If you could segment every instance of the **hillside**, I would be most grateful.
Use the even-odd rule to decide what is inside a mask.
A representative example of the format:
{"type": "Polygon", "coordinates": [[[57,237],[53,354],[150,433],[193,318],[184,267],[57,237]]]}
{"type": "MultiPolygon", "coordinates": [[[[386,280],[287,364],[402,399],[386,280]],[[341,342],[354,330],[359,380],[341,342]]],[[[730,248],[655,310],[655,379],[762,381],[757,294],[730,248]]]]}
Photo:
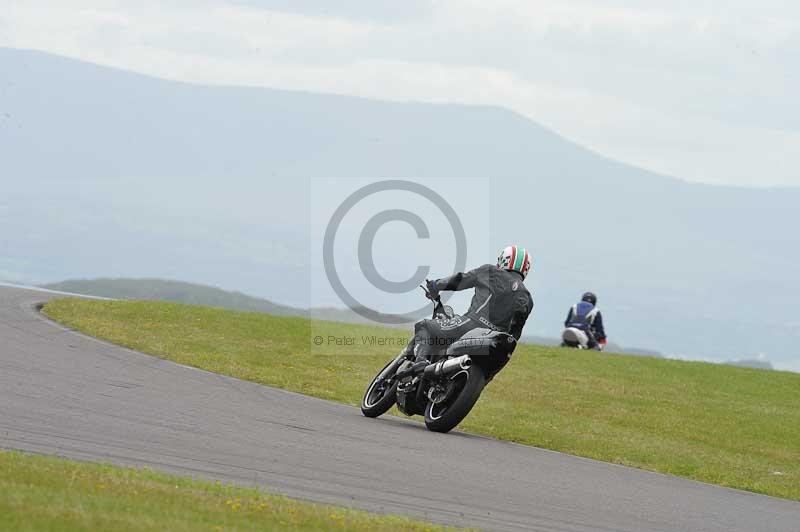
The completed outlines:
{"type": "MultiPolygon", "coordinates": [[[[266,299],[251,296],[240,292],[223,290],[212,286],[165,279],[133,279],[125,278],[115,279],[101,278],[95,279],[68,280],[52,283],[47,283],[41,286],[44,288],[72,293],[104,297],[116,299],[157,300],[207,306],[226,309],[264,313],[282,316],[310,316],[316,319],[352,323],[365,323],[369,321],[356,313],[346,309],[319,307],[308,309],[280,305],[266,299]]],[[[410,327],[410,323],[402,327],[410,327]]]]}
{"type": "MultiPolygon", "coordinates": [[[[800,499],[800,393],[800,375],[793,373],[535,346],[522,344],[506,367],[490,384],[461,428],[472,432],[574,454],[788,498],[800,499]]],[[[368,382],[407,339],[407,332],[370,326],[317,321],[294,317],[279,317],[159,302],[98,301],[64,299],[48,302],[43,312],[68,326],[120,345],[207,370],[354,405],[358,404],[368,382]],[[318,335],[321,345],[311,339],[318,335]]]]}
{"type": "MultiPolygon", "coordinates": [[[[372,323],[351,310],[333,308],[315,307],[309,310],[276,304],[268,300],[251,296],[238,292],[225,291],[215,287],[178,281],[158,279],[102,279],[69,280],[41,285],[44,288],[72,293],[119,299],[148,300],[157,300],[199,305],[235,310],[259,312],[283,316],[309,316],[315,319],[348,323],[372,323]]],[[[608,349],[614,352],[647,356],[661,357],[662,354],[654,350],[642,348],[628,348],[612,342],[608,345],[608,349]]],[[[524,342],[542,345],[554,346],[560,343],[559,339],[525,335],[521,338],[524,342]]],[[[397,325],[398,328],[411,331],[413,323],[397,325]]]]}
{"type": "Polygon", "coordinates": [[[119,299],[159,300],[245,311],[261,312],[276,315],[307,315],[306,311],[274,303],[264,299],[252,297],[242,293],[222,290],[218,288],[192,283],[159,279],[112,279],[103,278],[88,280],[70,280],[42,285],[47,289],[119,299]]]}
{"type": "Polygon", "coordinates": [[[761,353],[777,367],[800,369],[800,326],[791,318],[800,289],[794,266],[800,259],[795,227],[800,226],[800,189],[740,189],[690,184],[604,158],[509,110],[493,107],[390,102],[257,88],[200,86],[167,81],[36,52],[0,48],[0,145],[4,146],[4,193],[0,201],[0,223],[5,228],[0,278],[39,283],[68,278],[117,277],[177,278],[248,293],[297,308],[317,305],[310,288],[326,281],[309,276],[309,178],[439,178],[488,179],[490,191],[480,190],[492,221],[486,259],[508,242],[521,241],[535,251],[535,271],[529,283],[535,291],[536,309],[526,334],[555,337],[568,307],[584,289],[598,291],[612,340],[675,354],[726,360],[758,358],[761,353]]]}

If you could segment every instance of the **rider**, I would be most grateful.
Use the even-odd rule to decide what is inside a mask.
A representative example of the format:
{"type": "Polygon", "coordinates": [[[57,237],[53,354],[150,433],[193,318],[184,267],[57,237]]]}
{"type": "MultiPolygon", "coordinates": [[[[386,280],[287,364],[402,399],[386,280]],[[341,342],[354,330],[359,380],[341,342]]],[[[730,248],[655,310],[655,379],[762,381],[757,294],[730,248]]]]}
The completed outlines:
{"type": "Polygon", "coordinates": [[[415,326],[415,336],[409,344],[406,353],[414,350],[416,362],[430,360],[431,356],[471,330],[482,327],[509,333],[519,340],[524,325],[533,307],[532,296],[523,284],[531,265],[531,256],[522,246],[513,245],[502,249],[495,265],[487,264],[467,272],[428,282],[428,298],[437,300],[440,291],[457,291],[474,288],[475,292],[469,309],[464,316],[459,316],[443,321],[429,319],[418,322],[415,326]]]}
{"type": "Polygon", "coordinates": [[[597,307],[597,296],[591,292],[586,292],[581,296],[581,301],[571,307],[564,324],[566,328],[578,329],[584,332],[588,338],[588,343],[587,347],[590,349],[601,349],[606,345],[607,341],[603,323],[602,313],[597,307]]]}

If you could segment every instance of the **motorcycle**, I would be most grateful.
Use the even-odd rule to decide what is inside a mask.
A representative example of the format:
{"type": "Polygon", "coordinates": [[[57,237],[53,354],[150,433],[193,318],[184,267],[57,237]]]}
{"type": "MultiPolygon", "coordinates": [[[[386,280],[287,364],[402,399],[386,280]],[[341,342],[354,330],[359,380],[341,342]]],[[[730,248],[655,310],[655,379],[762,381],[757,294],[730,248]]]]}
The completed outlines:
{"type": "MultiPolygon", "coordinates": [[[[396,404],[399,410],[408,416],[423,415],[426,427],[431,431],[446,433],[453,429],[468,415],[480,396],[484,388],[507,363],[516,347],[516,339],[510,334],[488,328],[475,328],[448,345],[444,352],[434,355],[432,359],[414,363],[415,354],[405,354],[405,350],[382,369],[367,387],[361,403],[361,410],[364,416],[374,418],[383,414],[396,404]]],[[[435,298],[432,319],[442,321],[453,319],[457,317],[450,306],[444,305],[440,298],[435,298]]],[[[421,286],[427,296],[431,296],[425,286],[421,286]]]]}

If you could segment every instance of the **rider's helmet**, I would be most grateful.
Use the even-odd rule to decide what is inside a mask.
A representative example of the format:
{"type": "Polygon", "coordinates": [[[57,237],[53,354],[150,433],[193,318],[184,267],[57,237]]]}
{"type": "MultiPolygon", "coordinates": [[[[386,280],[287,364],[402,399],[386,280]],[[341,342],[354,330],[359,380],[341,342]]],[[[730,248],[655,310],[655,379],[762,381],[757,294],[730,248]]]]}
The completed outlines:
{"type": "Polygon", "coordinates": [[[594,293],[590,292],[587,292],[582,295],[581,301],[587,302],[591,303],[594,307],[597,303],[597,297],[594,293]]]}
{"type": "Polygon", "coordinates": [[[525,279],[530,269],[532,260],[530,255],[525,248],[517,245],[505,247],[500,253],[497,260],[497,266],[507,270],[519,272],[525,279]]]}

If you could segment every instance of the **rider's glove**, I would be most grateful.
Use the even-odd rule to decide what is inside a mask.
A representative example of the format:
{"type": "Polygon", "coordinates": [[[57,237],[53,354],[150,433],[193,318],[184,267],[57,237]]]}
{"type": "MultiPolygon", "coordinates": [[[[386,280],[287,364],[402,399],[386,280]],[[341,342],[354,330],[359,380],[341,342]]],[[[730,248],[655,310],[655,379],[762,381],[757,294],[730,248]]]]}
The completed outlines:
{"type": "Polygon", "coordinates": [[[427,291],[426,296],[430,299],[435,301],[435,300],[439,299],[439,289],[437,285],[437,280],[426,280],[426,285],[427,291]]]}

